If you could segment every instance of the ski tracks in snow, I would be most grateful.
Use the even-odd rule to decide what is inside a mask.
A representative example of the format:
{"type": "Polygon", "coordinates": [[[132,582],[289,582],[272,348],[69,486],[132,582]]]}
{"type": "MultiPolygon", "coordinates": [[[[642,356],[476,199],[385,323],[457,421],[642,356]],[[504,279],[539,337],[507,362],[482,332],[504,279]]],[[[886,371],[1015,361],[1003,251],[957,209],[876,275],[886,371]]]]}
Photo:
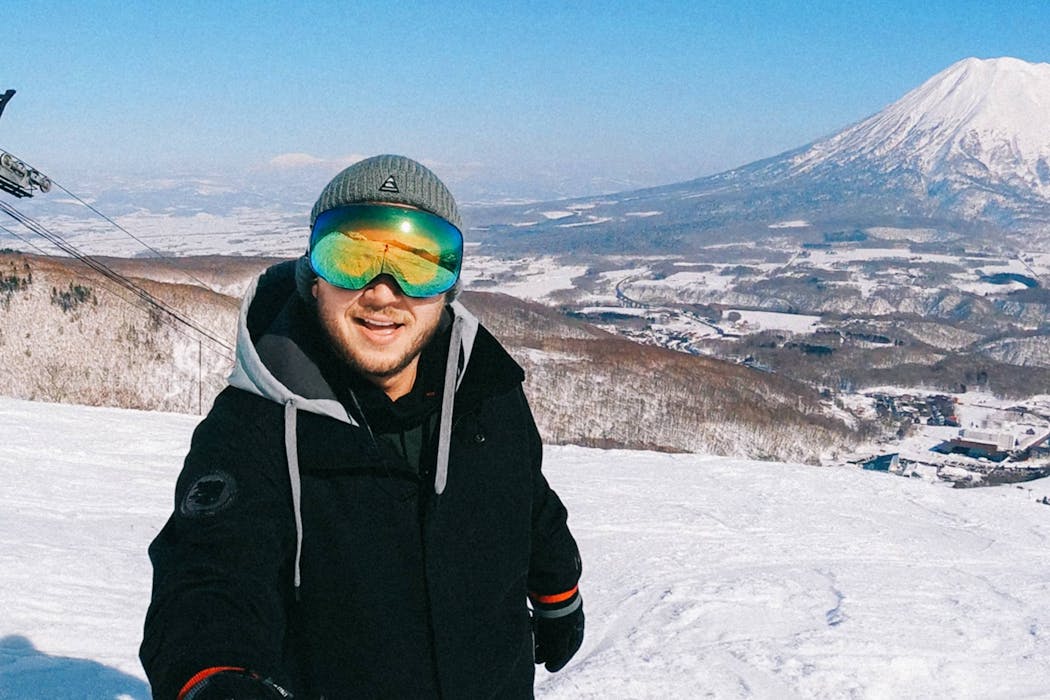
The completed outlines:
{"type": "Polygon", "coordinates": [[[1012,565],[1020,557],[1037,556],[1044,537],[1010,536],[1018,519],[1027,525],[1038,506],[1005,489],[966,494],[926,483],[858,471],[721,460],[683,455],[648,456],[645,472],[632,466],[633,453],[589,455],[574,448],[558,448],[548,476],[567,504],[584,557],[583,592],[588,619],[587,638],[577,658],[561,674],[538,673],[537,696],[545,698],[769,698],[928,697],[979,698],[1043,692],[1050,678],[1043,661],[1049,658],[1050,588],[1039,567],[1012,565]],[[1018,679],[1004,695],[1001,679],[1005,672],[1018,679]]]}

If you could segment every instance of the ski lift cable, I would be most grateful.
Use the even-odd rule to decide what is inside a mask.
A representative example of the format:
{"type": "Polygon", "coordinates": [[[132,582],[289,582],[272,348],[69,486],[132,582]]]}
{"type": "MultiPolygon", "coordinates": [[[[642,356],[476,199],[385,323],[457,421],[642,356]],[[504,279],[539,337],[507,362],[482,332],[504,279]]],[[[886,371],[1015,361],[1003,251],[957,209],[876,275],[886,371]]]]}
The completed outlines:
{"type": "MultiPolygon", "coordinates": [[[[145,305],[161,312],[156,318],[160,322],[165,323],[176,332],[185,337],[191,337],[182,330],[182,326],[191,329],[196,335],[192,337],[201,340],[208,339],[210,349],[226,359],[231,359],[231,347],[223,341],[175,311],[143,289],[121,275],[89,258],[75,255],[74,251],[59,247],[99,273],[102,277],[129,292],[145,305]],[[219,346],[217,350],[212,344],[219,346]]],[[[110,288],[111,293],[127,303],[132,303],[120,293],[110,288]]],[[[103,280],[103,287],[107,286],[103,280]]]]}
{"type": "Polygon", "coordinates": [[[12,230],[0,224],[0,230],[18,239],[35,250],[42,255],[47,256],[48,254],[41,248],[27,238],[12,230]]]}
{"type": "Polygon", "coordinates": [[[19,212],[4,202],[0,201],[0,209],[31,231],[41,236],[63,251],[82,262],[105,278],[126,289],[148,305],[214,343],[228,353],[234,352],[234,348],[217,335],[189,319],[136,283],[100,262],[82,253],[62,238],[37,222],[19,212]]]}
{"type": "MultiPolygon", "coordinates": [[[[108,276],[99,285],[106,289],[116,298],[130,305],[135,306],[134,302],[111,285],[107,284],[106,280],[113,282],[108,276]]],[[[179,324],[175,323],[161,315],[158,318],[167,323],[172,330],[186,338],[199,340],[200,338],[185,332],[179,324]]],[[[29,245],[45,256],[50,255],[27,239],[4,226],[0,225],[0,230],[7,232],[29,245]]],[[[227,359],[231,359],[226,349],[217,350],[210,345],[203,346],[227,359]]],[[[125,286],[117,282],[118,286],[123,287],[125,286]]]]}
{"type": "MultiPolygon", "coordinates": [[[[27,217],[23,217],[26,221],[14,216],[26,227],[44,237],[65,252],[79,260],[104,277],[129,291],[146,304],[155,308],[175,321],[184,325],[219,345],[227,352],[233,350],[230,346],[210,332],[186,318],[134,282],[95,260],[82,254],[58,236],[27,217]]],[[[9,207],[0,202],[0,209],[4,209],[10,215],[9,207]]]]}
{"type": "MultiPolygon", "coordinates": [[[[232,348],[213,333],[195,323],[136,283],[100,262],[84,254],[60,237],[33,220],[19,213],[16,219],[36,233],[44,237],[62,250],[86,264],[92,269],[138,296],[141,300],[225,348],[232,351],[232,348]]],[[[0,207],[10,215],[13,208],[0,202],[0,207]]]]}
{"type": "MultiPolygon", "coordinates": [[[[132,233],[95,207],[68,189],[60,183],[52,180],[52,185],[60,189],[79,203],[93,212],[116,228],[153,253],[159,258],[165,259],[171,257],[164,254],[151,246],[139,237],[132,233]]],[[[211,286],[185,270],[181,271],[189,278],[210,291],[216,292],[211,286]]]]}

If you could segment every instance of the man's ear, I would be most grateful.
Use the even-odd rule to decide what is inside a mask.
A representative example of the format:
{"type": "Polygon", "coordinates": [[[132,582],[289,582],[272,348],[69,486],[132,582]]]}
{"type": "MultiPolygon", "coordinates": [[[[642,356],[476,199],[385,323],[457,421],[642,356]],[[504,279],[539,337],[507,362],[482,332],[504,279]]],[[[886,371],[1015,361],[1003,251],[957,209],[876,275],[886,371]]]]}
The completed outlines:
{"type": "Polygon", "coordinates": [[[315,279],[311,286],[311,293],[316,300],[318,297],[318,281],[315,279]]]}

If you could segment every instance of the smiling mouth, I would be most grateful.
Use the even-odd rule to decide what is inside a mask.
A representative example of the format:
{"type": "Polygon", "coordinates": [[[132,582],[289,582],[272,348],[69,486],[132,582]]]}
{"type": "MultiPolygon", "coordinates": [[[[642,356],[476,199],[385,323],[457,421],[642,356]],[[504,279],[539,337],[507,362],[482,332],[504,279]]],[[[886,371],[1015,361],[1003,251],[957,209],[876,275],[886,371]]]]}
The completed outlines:
{"type": "Polygon", "coordinates": [[[390,321],[362,318],[355,319],[357,324],[369,330],[382,332],[383,331],[393,331],[403,326],[403,324],[390,321]]]}

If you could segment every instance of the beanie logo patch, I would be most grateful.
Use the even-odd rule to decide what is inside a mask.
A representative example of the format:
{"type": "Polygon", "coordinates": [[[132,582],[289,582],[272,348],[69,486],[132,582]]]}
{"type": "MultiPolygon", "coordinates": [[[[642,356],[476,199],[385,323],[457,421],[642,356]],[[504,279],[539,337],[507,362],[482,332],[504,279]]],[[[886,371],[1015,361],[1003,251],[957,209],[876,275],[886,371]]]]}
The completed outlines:
{"type": "Polygon", "coordinates": [[[379,188],[379,191],[395,193],[399,193],[400,191],[396,182],[393,175],[391,175],[385,180],[379,188]]]}

